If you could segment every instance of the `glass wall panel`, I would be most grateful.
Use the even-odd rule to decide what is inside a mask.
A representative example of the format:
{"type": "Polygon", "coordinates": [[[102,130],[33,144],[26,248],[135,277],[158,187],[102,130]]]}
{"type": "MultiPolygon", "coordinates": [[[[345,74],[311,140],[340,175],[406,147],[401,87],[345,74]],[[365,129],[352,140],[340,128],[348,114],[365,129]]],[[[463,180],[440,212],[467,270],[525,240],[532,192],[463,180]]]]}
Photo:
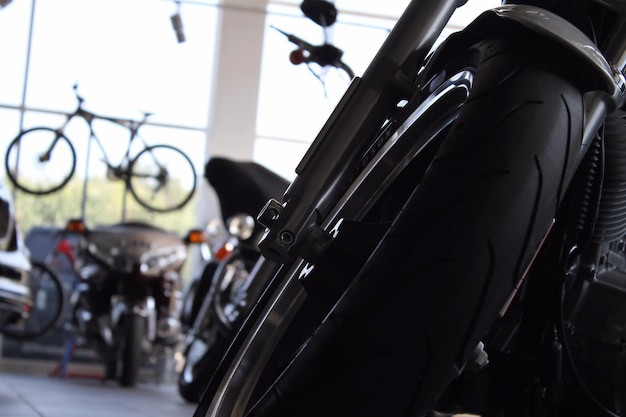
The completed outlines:
{"type": "Polygon", "coordinates": [[[309,144],[315,137],[349,85],[350,78],[345,71],[330,67],[322,68],[315,64],[292,65],[290,55],[297,47],[283,32],[294,35],[313,45],[321,45],[327,41],[343,51],[342,59],[357,76],[362,74],[387,35],[388,29],[380,25],[373,26],[338,22],[325,30],[308,19],[304,18],[298,6],[271,5],[268,14],[261,74],[261,85],[259,95],[259,111],[257,121],[258,142],[255,146],[255,159],[263,161],[269,168],[281,173],[288,172],[292,178],[294,168],[309,144]],[[273,154],[276,158],[267,158],[273,154]]]}
{"type": "Polygon", "coordinates": [[[14,1],[5,8],[0,9],[0,54],[2,61],[0,68],[0,105],[17,106],[21,104],[26,73],[27,54],[31,15],[31,0],[14,1]]]}
{"type": "Polygon", "coordinates": [[[180,10],[186,42],[178,43],[169,17],[177,10],[173,2],[150,0],[112,0],[106,1],[56,0],[38,2],[35,16],[32,57],[32,70],[30,74],[26,106],[69,111],[76,105],[71,86],[77,83],[89,109],[100,114],[128,117],[138,117],[140,111],[154,112],[153,122],[205,128],[208,115],[209,93],[213,57],[216,8],[190,4],[181,5],[180,10]]]}

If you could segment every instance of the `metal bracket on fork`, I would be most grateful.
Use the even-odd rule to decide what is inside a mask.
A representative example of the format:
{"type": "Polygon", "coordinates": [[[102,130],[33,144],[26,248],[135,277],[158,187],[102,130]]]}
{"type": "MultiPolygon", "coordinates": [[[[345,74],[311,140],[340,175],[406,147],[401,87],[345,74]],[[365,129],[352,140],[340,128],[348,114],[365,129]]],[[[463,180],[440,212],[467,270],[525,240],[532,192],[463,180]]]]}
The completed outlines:
{"type": "Polygon", "coordinates": [[[269,229],[274,225],[280,216],[283,210],[283,206],[278,201],[274,199],[270,199],[263,208],[257,217],[258,222],[263,226],[269,229]]]}
{"type": "MultiPolygon", "coordinates": [[[[263,242],[273,227],[279,227],[279,220],[283,212],[284,207],[281,203],[274,199],[270,199],[257,216],[258,223],[265,227],[266,230],[259,246],[262,253],[268,259],[280,262],[285,260],[286,252],[282,246],[263,244],[263,242]]],[[[292,232],[288,231],[282,231],[280,234],[280,241],[283,245],[290,246],[295,242],[295,238],[292,232]]]]}
{"type": "MultiPolygon", "coordinates": [[[[333,235],[328,233],[317,224],[314,224],[306,230],[305,237],[302,239],[298,249],[298,255],[308,261],[314,262],[327,248],[333,240],[333,235]]],[[[288,230],[281,230],[278,234],[280,243],[284,246],[276,247],[275,245],[261,244],[260,248],[264,256],[271,260],[285,260],[288,255],[284,248],[293,246],[296,242],[296,238],[292,232],[288,230]]],[[[258,222],[267,229],[265,233],[267,235],[273,227],[280,227],[279,219],[283,211],[283,207],[276,199],[270,199],[266,204],[257,217],[258,222]]]]}

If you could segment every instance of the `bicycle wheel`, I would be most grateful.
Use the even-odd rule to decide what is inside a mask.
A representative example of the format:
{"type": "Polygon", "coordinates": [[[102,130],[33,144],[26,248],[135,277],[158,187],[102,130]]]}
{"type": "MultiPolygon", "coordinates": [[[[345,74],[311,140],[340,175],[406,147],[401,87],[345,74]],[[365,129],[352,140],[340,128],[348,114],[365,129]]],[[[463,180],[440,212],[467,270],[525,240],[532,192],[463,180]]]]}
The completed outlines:
{"type": "Polygon", "coordinates": [[[129,168],[128,187],[131,193],[138,203],[149,210],[157,212],[170,212],[181,208],[189,202],[195,191],[197,178],[195,169],[189,157],[180,150],[170,145],[155,145],[144,149],[132,160],[129,168]]]}
{"type": "Polygon", "coordinates": [[[31,283],[31,290],[33,298],[33,306],[28,318],[19,322],[7,325],[0,329],[0,333],[7,337],[19,340],[33,339],[40,337],[53,328],[59,323],[65,306],[65,290],[61,279],[58,274],[44,263],[35,260],[31,260],[31,271],[30,275],[31,283]]]}
{"type": "Polygon", "coordinates": [[[19,189],[30,194],[43,195],[55,192],[64,187],[71,180],[76,168],[76,156],[73,146],[66,136],[58,133],[55,129],[43,127],[36,127],[22,132],[10,143],[5,156],[5,166],[7,175],[10,181],[19,189]]]}
{"type": "MultiPolygon", "coordinates": [[[[574,168],[577,156],[575,150],[582,130],[582,93],[575,83],[559,75],[571,73],[554,52],[540,56],[541,44],[526,38],[517,42],[501,40],[482,42],[469,49],[463,72],[471,73],[473,89],[448,137],[443,140],[424,175],[398,177],[394,186],[409,182],[414,190],[405,201],[393,198],[402,208],[389,210],[377,204],[384,216],[373,210],[357,222],[342,222],[360,231],[372,220],[385,229],[360,265],[346,272],[348,248],[362,245],[360,234],[340,225],[334,243],[310,272],[295,263],[245,339],[217,389],[210,389],[195,415],[228,416],[334,416],[425,415],[452,379],[459,375],[476,346],[504,305],[549,229],[574,168]]],[[[361,202],[358,188],[345,198],[361,202]]]]}

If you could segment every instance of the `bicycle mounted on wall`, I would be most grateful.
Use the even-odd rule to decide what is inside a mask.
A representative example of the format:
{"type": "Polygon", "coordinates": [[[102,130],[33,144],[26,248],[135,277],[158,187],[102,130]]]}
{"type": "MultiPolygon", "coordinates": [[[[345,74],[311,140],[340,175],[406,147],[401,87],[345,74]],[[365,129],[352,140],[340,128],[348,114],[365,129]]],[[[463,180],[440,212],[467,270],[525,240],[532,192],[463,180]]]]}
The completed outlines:
{"type": "MultiPolygon", "coordinates": [[[[190,201],[195,191],[197,178],[194,166],[189,157],[178,148],[165,144],[149,145],[138,133],[151,114],[146,112],[141,120],[134,120],[100,116],[83,108],[84,99],[78,94],[78,87],[75,83],[73,90],[78,103],[76,109],[66,116],[65,122],[58,128],[40,126],[23,130],[10,142],[5,157],[5,166],[8,178],[17,188],[27,193],[37,195],[47,195],[62,189],[72,178],[76,169],[76,150],[64,131],[72,119],[81,118],[87,123],[89,131],[87,154],[89,158],[91,140],[97,144],[102,154],[102,161],[107,166],[107,179],[124,181],[126,189],[141,206],[151,211],[164,213],[178,210],[190,201]],[[94,120],[103,120],[121,126],[129,131],[128,143],[124,155],[118,164],[113,163],[107,153],[100,138],[96,135],[93,125],[94,120]],[[138,139],[143,147],[136,155],[131,156],[131,146],[138,139]]],[[[84,214],[87,180],[84,181],[82,209],[84,214]]]]}

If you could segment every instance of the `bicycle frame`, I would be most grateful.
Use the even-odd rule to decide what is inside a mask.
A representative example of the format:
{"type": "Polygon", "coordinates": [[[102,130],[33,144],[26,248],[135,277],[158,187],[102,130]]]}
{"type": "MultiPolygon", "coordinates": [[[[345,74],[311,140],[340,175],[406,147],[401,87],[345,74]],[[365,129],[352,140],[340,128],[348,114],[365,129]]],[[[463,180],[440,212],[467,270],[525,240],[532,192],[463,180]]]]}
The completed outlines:
{"type": "MultiPolygon", "coordinates": [[[[123,172],[131,158],[130,155],[132,144],[137,137],[145,148],[149,146],[142,137],[138,134],[140,127],[144,125],[151,113],[144,112],[144,117],[140,120],[123,119],[105,116],[101,116],[87,110],[82,107],[83,99],[77,95],[78,105],[75,111],[67,115],[65,121],[57,130],[59,135],[63,134],[70,122],[77,117],[83,119],[87,124],[89,131],[89,141],[93,139],[98,146],[104,159],[103,160],[109,170],[113,172],[116,178],[122,178],[123,172]],[[113,165],[100,138],[97,135],[93,126],[93,120],[103,120],[117,125],[129,130],[129,140],[123,157],[119,164],[113,165]],[[121,167],[126,164],[124,168],[121,167]]],[[[50,148],[54,148],[55,141],[50,148]]]]}

